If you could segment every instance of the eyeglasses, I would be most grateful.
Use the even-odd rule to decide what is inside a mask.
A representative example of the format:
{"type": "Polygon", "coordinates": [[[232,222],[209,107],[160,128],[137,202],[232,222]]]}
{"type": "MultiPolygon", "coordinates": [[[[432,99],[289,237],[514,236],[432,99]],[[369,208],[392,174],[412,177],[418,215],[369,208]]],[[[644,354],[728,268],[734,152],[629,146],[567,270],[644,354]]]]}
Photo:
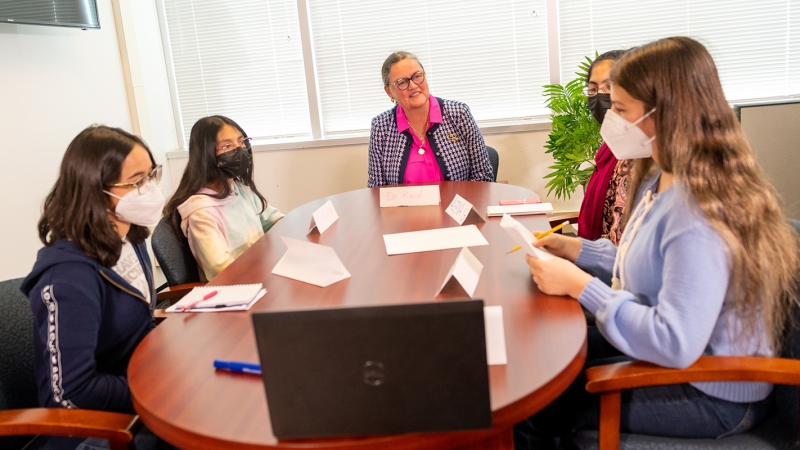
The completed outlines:
{"type": "Polygon", "coordinates": [[[251,149],[251,138],[247,137],[239,140],[238,144],[234,145],[235,144],[229,143],[225,144],[218,147],[216,149],[218,153],[225,153],[234,150],[239,147],[243,147],[247,150],[251,149]]]}
{"type": "Polygon", "coordinates": [[[415,72],[410,78],[401,78],[390,84],[396,87],[397,89],[404,90],[408,89],[410,85],[409,81],[414,81],[415,85],[419,85],[424,82],[425,78],[425,71],[415,72]]]}
{"type": "Polygon", "coordinates": [[[152,185],[157,184],[160,182],[162,175],[162,165],[155,165],[150,172],[150,173],[130,183],[117,183],[109,185],[109,187],[136,187],[140,195],[143,195],[147,193],[152,185]]]}
{"type": "Polygon", "coordinates": [[[603,86],[599,88],[593,87],[585,87],[583,90],[584,95],[588,96],[589,97],[593,97],[597,95],[598,94],[610,94],[610,86],[603,86]]]}

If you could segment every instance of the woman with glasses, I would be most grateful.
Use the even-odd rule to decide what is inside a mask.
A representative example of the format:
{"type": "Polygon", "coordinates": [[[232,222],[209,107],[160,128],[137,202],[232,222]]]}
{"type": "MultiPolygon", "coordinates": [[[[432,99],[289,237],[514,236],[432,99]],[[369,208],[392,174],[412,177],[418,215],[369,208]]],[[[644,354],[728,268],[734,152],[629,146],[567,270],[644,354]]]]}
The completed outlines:
{"type": "MultiPolygon", "coordinates": [[[[586,187],[578,221],[578,237],[590,240],[606,238],[617,246],[624,227],[621,221],[627,198],[628,181],[631,163],[629,159],[617,160],[605,141],[597,151],[595,158],[595,168],[586,187]]],[[[587,86],[585,90],[588,100],[588,106],[595,120],[602,125],[606,112],[611,109],[610,90],[610,73],[615,61],[625,53],[621,50],[614,50],[599,55],[590,65],[587,76],[587,86]]]]}
{"type": "MultiPolygon", "coordinates": [[[[588,336],[587,366],[600,364],[607,358],[640,360],[672,368],[687,368],[703,355],[772,357],[781,354],[788,319],[798,302],[797,288],[800,253],[797,235],[782,212],[775,190],[760,170],[753,151],[725,97],[713,59],[703,44],[686,37],[671,37],[627,51],[611,69],[611,108],[606,115],[600,132],[618,159],[634,159],[630,182],[631,198],[625,213],[630,218],[618,248],[605,239],[593,241],[552,234],[534,243],[561,257],[547,261],[527,258],[532,278],[544,294],[570,296],[595,315],[599,332],[588,336]]],[[[696,438],[716,438],[740,433],[758,424],[769,411],[772,383],[738,382],[708,382],[637,388],[622,393],[620,431],[638,434],[696,438]]],[[[576,429],[598,428],[598,397],[584,391],[585,379],[578,378],[556,401],[514,429],[518,448],[553,448],[553,439],[576,429]]]]}
{"type": "Polygon", "coordinates": [[[430,95],[423,67],[415,55],[400,51],[391,54],[383,63],[382,74],[385,92],[397,106],[373,118],[369,142],[368,187],[398,184],[462,180],[481,181],[493,181],[494,177],[483,138],[466,104],[438,98],[430,95]]]}
{"type": "MultiPolygon", "coordinates": [[[[129,361],[136,346],[154,326],[152,312],[155,299],[152,269],[145,242],[149,233],[148,228],[160,220],[164,199],[158,185],[162,171],[141,139],[122,130],[103,126],[93,126],[82,131],[69,145],[63,158],[58,179],[44,202],[43,212],[38,224],[39,236],[45,246],[39,252],[34,268],[22,284],[22,291],[29,297],[34,319],[34,363],[41,407],[80,408],[133,413],[133,409],[126,374],[129,361]]],[[[51,448],[74,448],[82,441],[69,438],[51,438],[51,448]]]]}
{"type": "Polygon", "coordinates": [[[234,121],[224,116],[210,116],[198,120],[191,130],[189,148],[189,161],[176,191],[165,209],[164,214],[177,236],[184,235],[199,266],[201,277],[210,280],[225,268],[269,230],[283,215],[279,210],[269,204],[256,187],[253,178],[252,152],[249,138],[241,127],[234,121]]]}

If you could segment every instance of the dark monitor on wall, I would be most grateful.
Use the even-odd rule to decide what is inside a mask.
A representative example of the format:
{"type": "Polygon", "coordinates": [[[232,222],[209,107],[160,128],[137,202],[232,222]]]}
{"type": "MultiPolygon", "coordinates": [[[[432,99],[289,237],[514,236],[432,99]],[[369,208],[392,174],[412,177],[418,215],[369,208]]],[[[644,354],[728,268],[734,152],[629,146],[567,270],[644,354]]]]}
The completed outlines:
{"type": "Polygon", "coordinates": [[[0,23],[23,24],[58,26],[100,29],[96,0],[0,0],[0,23]]]}

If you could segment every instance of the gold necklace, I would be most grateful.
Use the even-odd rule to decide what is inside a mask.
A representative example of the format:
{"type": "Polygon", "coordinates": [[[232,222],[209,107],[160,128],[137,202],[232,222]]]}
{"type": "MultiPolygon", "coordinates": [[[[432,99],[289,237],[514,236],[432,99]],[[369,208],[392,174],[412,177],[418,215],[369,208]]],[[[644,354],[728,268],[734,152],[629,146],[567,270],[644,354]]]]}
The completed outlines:
{"type": "MultiPolygon", "coordinates": [[[[420,139],[421,143],[418,153],[420,155],[424,155],[425,151],[422,147],[425,145],[425,135],[423,134],[418,133],[416,129],[411,125],[411,124],[409,120],[408,124],[416,135],[420,139]]],[[[427,130],[428,124],[428,118],[426,118],[426,123],[425,121],[424,129],[427,130]]]]}

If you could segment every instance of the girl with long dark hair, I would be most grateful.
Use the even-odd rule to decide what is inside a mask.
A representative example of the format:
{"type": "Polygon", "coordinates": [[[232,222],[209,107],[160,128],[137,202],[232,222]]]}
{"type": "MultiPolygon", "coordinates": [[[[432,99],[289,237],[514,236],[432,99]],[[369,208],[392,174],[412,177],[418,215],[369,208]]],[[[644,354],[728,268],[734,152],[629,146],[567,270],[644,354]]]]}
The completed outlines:
{"type": "Polygon", "coordinates": [[[187,238],[189,246],[199,266],[201,277],[210,280],[226,267],[269,230],[284,214],[269,204],[256,187],[253,178],[252,152],[249,138],[243,129],[234,121],[224,116],[210,116],[198,120],[191,130],[189,148],[189,161],[177,189],[164,210],[164,215],[176,234],[187,238]]]}
{"type": "MultiPolygon", "coordinates": [[[[41,407],[81,408],[133,413],[133,408],[127,378],[127,367],[133,351],[154,325],[152,313],[155,297],[151,264],[145,243],[149,226],[154,226],[160,218],[165,199],[157,185],[161,176],[161,165],[156,165],[149,150],[141,139],[120,129],[94,125],[82,131],[69,145],[63,158],[58,179],[46,199],[39,225],[39,236],[45,247],[40,250],[34,268],[22,284],[22,291],[29,297],[34,319],[34,363],[41,407]]],[[[68,438],[51,438],[51,448],[73,448],[81,442],[68,438]]]]}

